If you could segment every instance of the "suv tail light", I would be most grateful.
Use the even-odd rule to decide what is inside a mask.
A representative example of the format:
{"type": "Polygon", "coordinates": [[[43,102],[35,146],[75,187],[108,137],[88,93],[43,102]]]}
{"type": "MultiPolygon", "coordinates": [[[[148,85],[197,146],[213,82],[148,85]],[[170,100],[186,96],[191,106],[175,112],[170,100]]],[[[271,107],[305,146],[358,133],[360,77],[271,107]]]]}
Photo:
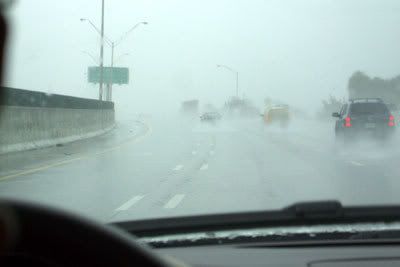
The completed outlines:
{"type": "Polygon", "coordinates": [[[394,116],[392,115],[390,115],[389,118],[388,126],[392,127],[395,126],[394,116]]]}
{"type": "Polygon", "coordinates": [[[347,127],[351,127],[352,126],[351,122],[351,118],[350,117],[346,117],[345,120],[344,126],[347,127]]]}

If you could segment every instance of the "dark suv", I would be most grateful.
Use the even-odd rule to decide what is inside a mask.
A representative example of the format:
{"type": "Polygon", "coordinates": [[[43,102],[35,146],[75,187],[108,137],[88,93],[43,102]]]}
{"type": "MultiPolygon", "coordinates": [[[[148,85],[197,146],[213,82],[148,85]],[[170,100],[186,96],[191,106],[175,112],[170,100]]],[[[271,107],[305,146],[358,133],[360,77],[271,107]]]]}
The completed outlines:
{"type": "Polygon", "coordinates": [[[342,107],[339,113],[335,112],[331,116],[338,118],[335,127],[335,132],[336,138],[345,141],[358,139],[362,137],[370,137],[385,141],[391,138],[395,128],[395,118],[390,112],[386,104],[380,98],[361,98],[359,99],[354,99],[350,100],[345,104],[342,107]]]}

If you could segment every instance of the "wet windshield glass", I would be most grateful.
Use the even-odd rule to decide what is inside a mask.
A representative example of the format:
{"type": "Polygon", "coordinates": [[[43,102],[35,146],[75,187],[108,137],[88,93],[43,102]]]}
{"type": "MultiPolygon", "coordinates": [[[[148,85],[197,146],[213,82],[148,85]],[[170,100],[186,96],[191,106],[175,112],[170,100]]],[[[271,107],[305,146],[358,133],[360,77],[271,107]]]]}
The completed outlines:
{"type": "Polygon", "coordinates": [[[350,110],[351,114],[357,115],[370,114],[379,114],[381,115],[388,114],[388,109],[384,104],[376,103],[355,103],[357,104],[352,104],[350,110]]]}
{"type": "Polygon", "coordinates": [[[15,198],[68,210],[103,222],[280,209],[299,201],[336,200],[345,205],[373,205],[400,204],[399,180],[400,134],[398,130],[400,95],[399,47],[400,43],[400,1],[396,0],[205,0],[201,1],[183,0],[68,0],[27,0],[14,2],[4,11],[8,17],[9,33],[0,112],[0,197],[15,198]],[[385,114],[385,116],[354,116],[350,114],[385,114]]]}

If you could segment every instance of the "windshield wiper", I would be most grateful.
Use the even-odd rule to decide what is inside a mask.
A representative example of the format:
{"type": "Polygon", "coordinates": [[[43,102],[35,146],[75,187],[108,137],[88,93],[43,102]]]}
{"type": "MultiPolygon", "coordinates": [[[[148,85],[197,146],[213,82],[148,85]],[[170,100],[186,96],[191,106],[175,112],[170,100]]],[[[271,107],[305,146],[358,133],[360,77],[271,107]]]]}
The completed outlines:
{"type": "Polygon", "coordinates": [[[325,201],[305,202],[297,203],[279,210],[250,212],[218,214],[214,215],[189,216],[183,217],[129,221],[113,223],[114,225],[127,231],[139,237],[146,236],[146,237],[184,233],[203,232],[243,229],[251,229],[263,227],[291,226],[319,225],[336,223],[341,224],[346,223],[391,222],[400,221],[400,206],[395,205],[391,206],[342,206],[340,202],[334,200],[332,201],[325,201]]]}
{"type": "Polygon", "coordinates": [[[321,201],[317,202],[308,202],[298,203],[290,206],[282,210],[291,214],[297,218],[337,218],[343,215],[343,208],[340,202],[336,201],[321,201]]]}

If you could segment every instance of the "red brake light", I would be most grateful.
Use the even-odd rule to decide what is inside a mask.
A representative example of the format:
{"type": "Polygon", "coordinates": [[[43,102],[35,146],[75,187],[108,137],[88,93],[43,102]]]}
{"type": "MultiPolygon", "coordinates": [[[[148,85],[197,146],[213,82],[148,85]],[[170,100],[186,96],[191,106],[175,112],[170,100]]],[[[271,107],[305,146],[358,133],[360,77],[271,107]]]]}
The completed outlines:
{"type": "Polygon", "coordinates": [[[345,119],[345,123],[344,126],[347,127],[351,127],[352,126],[351,122],[351,118],[350,117],[346,117],[345,119]]]}
{"type": "Polygon", "coordinates": [[[390,115],[389,118],[388,126],[392,127],[395,126],[394,117],[393,115],[390,115]]]}

